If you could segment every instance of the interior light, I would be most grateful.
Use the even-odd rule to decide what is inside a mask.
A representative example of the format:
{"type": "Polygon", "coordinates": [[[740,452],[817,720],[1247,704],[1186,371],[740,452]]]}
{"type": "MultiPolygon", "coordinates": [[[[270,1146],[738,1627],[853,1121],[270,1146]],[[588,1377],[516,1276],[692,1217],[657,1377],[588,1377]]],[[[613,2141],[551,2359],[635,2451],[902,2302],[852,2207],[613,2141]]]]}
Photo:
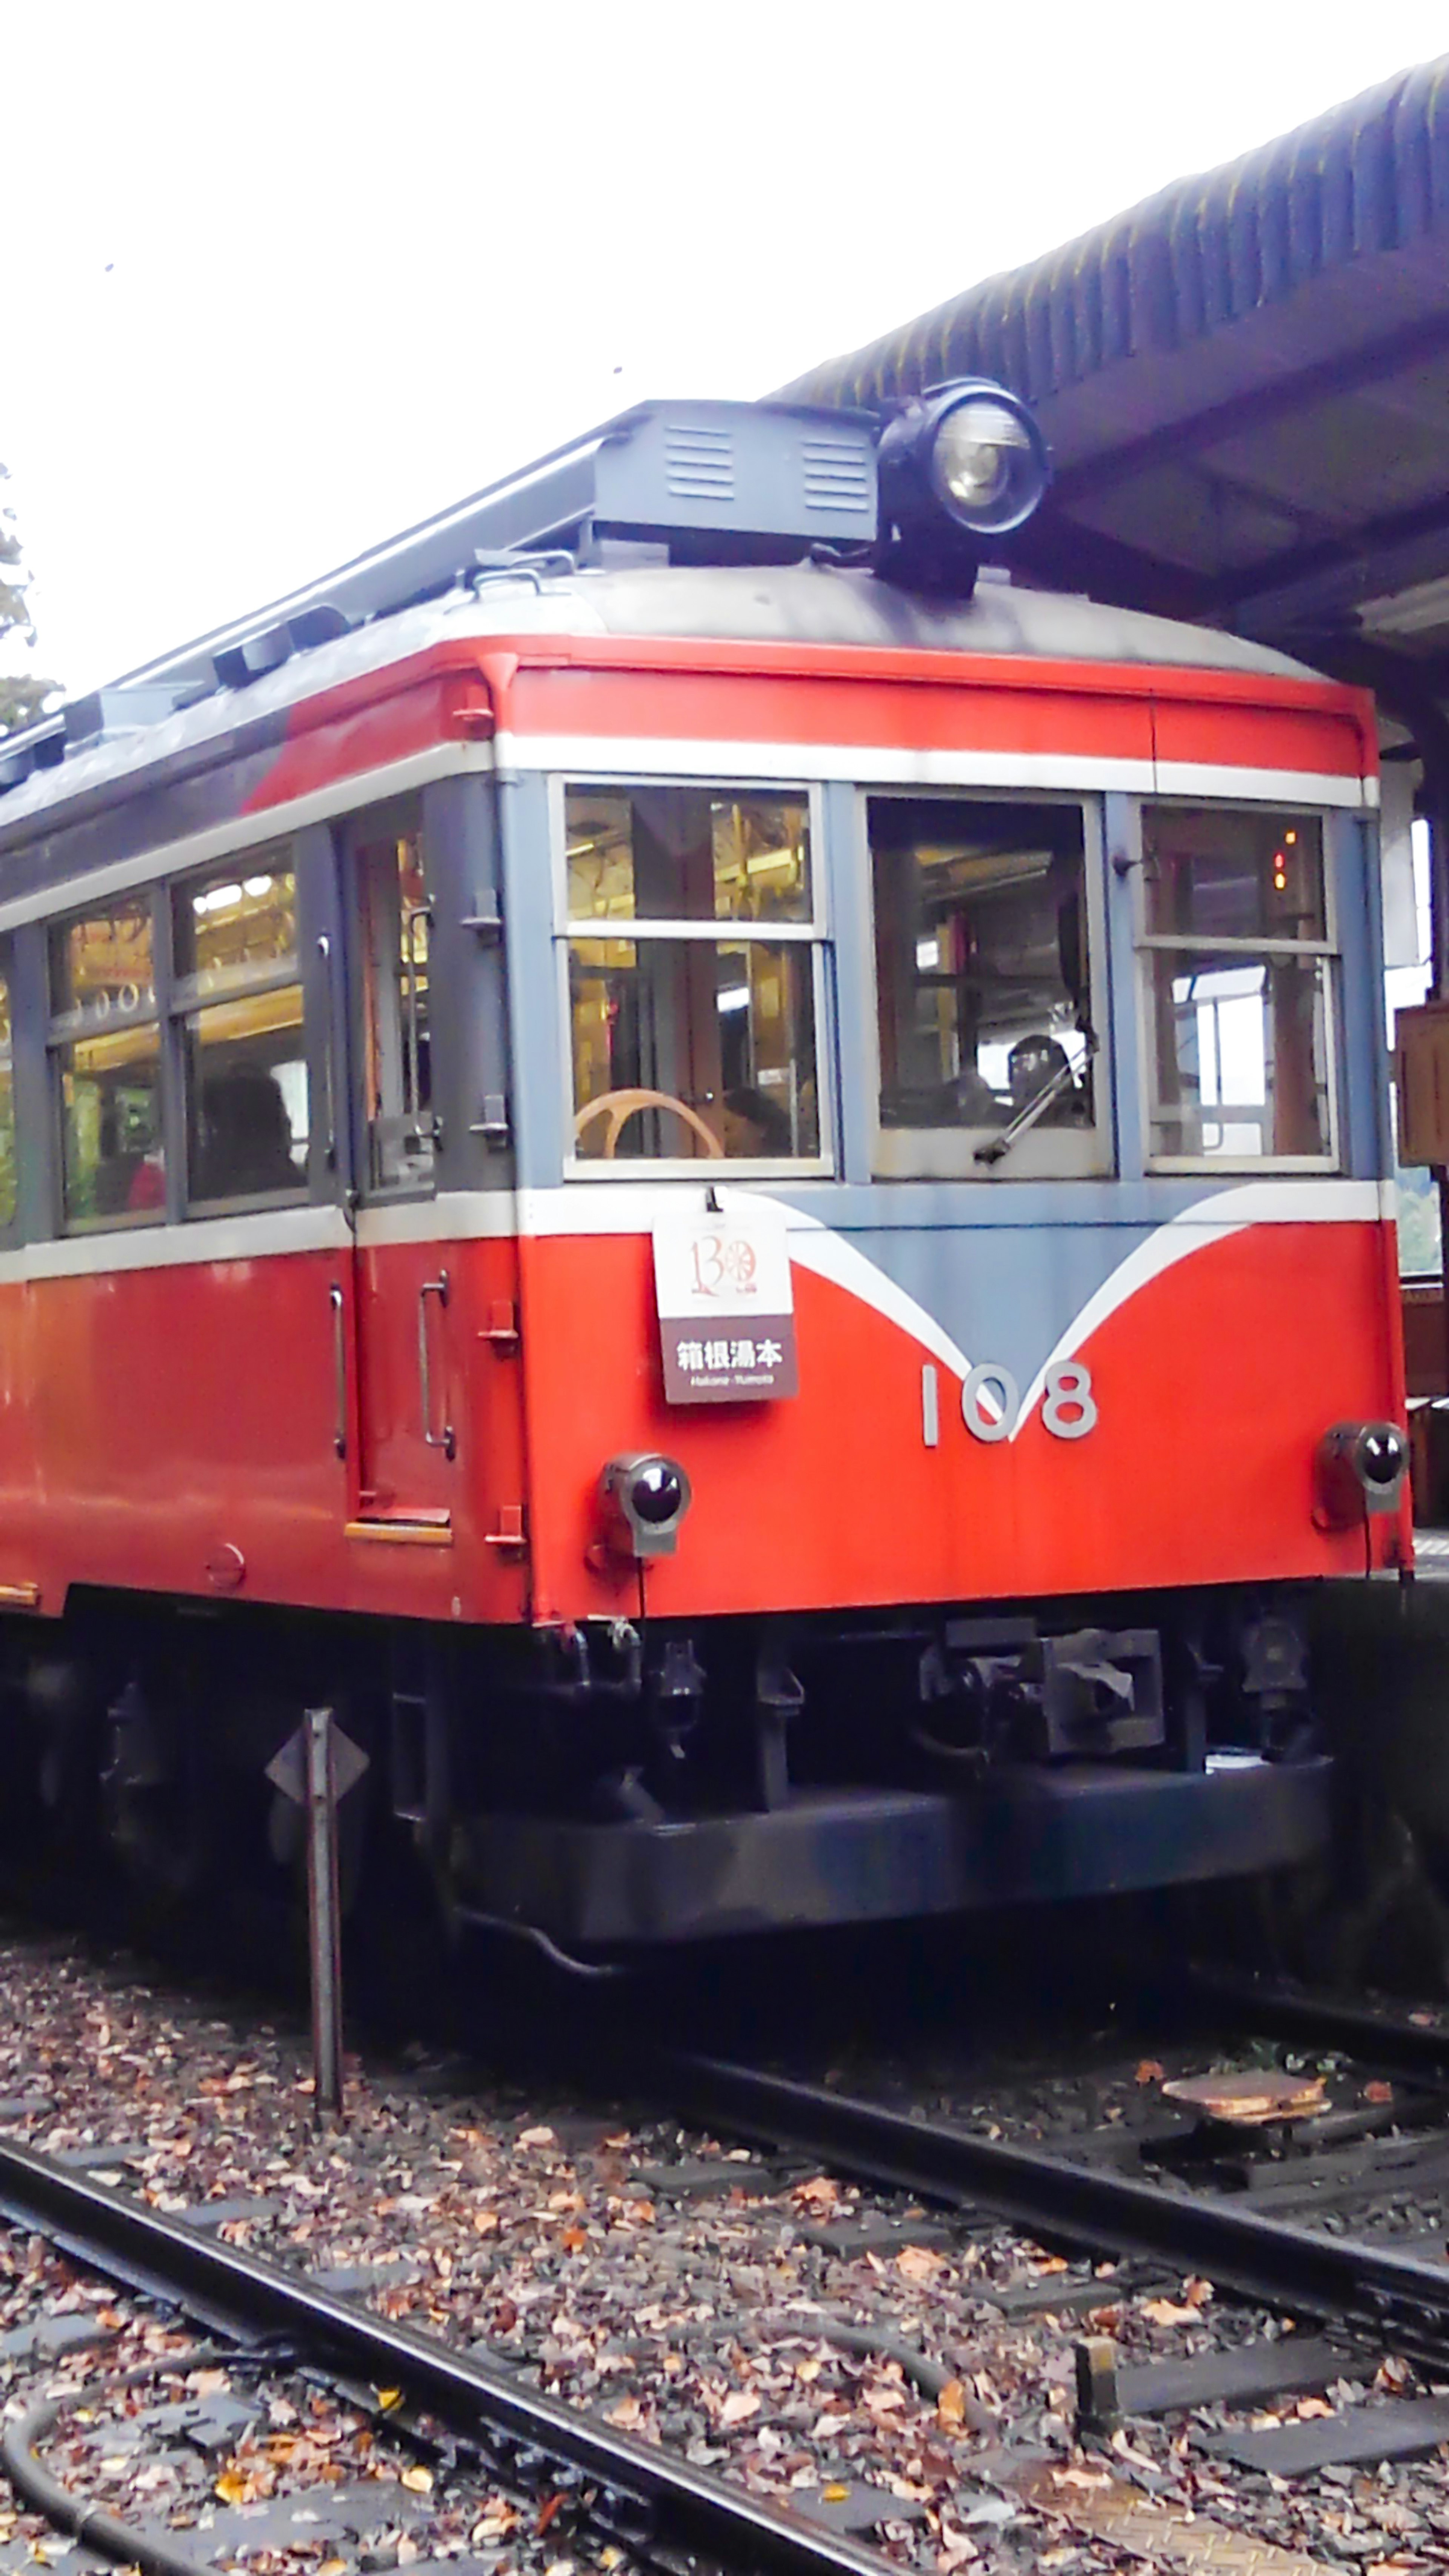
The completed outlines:
{"type": "Polygon", "coordinates": [[[272,891],[274,880],[268,875],[249,877],[243,883],[243,890],[246,896],[255,900],[259,899],[272,891]]]}
{"type": "Polygon", "coordinates": [[[240,903],[244,897],[241,883],[229,883],[208,889],[193,900],[193,911],[205,915],[240,903]]]}
{"type": "Polygon", "coordinates": [[[717,998],[717,1008],[720,1013],[733,1012],[748,1008],[750,997],[748,987],[734,987],[721,990],[717,998]]]}

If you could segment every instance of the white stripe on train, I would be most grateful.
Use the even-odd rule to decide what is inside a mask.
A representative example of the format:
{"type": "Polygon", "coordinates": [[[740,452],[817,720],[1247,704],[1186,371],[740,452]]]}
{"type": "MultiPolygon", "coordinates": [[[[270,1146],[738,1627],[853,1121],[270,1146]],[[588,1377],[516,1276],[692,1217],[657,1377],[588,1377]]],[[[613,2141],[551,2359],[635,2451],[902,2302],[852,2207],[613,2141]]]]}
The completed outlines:
{"type": "MultiPolygon", "coordinates": [[[[353,1237],[341,1208],[309,1205],[201,1219],[177,1226],[136,1224],[17,1246],[0,1252],[0,1284],[181,1266],[208,1266],[321,1252],[345,1253],[353,1237]]],[[[525,1237],[649,1236],[661,1207],[680,1206],[688,1181],[575,1182],[544,1188],[457,1193],[362,1210],[356,1220],[359,1247],[525,1237]]],[[[1063,1358],[1137,1287],[1202,1245],[1253,1224],[1374,1222],[1394,1215],[1394,1183],[1302,1178],[1252,1182],[1210,1193],[1162,1226],[1120,1264],[1071,1325],[1049,1358],[1063,1358]]],[[[936,1319],[853,1244],[804,1208],[785,1210],[793,1261],[842,1287],[907,1332],[932,1356],[964,1378],[970,1364],[936,1319]]]]}

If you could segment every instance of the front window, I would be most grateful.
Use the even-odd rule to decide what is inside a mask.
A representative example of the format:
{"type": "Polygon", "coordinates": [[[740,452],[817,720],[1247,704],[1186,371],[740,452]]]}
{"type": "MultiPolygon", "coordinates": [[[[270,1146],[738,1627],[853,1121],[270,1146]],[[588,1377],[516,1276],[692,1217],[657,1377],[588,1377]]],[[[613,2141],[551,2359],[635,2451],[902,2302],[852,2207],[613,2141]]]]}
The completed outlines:
{"type": "Polygon", "coordinates": [[[1144,938],[1151,1090],[1151,1155],[1159,1161],[1329,1161],[1333,1153],[1330,1040],[1333,960],[1328,933],[1321,820],[1278,810],[1148,806],[1143,814],[1144,938]]]}
{"type": "Polygon", "coordinates": [[[51,929],[51,1047],[60,1094],[64,1221],[73,1229],[161,1219],[167,1187],[160,1092],[160,1042],[153,960],[153,916],[150,896],[105,907],[51,929]]]}
{"type": "Polygon", "coordinates": [[[1104,1168],[1105,1151],[1094,1018],[1084,811],[1080,805],[981,798],[877,796],[867,805],[874,902],[880,1066],[877,1170],[886,1176],[1060,1173],[1104,1168]]]}
{"type": "Polygon", "coordinates": [[[748,794],[727,787],[568,787],[565,792],[569,999],[574,1096],[573,1151],[582,1160],[815,1160],[822,1152],[816,1044],[816,980],[820,952],[807,799],[802,793],[748,794]]]}

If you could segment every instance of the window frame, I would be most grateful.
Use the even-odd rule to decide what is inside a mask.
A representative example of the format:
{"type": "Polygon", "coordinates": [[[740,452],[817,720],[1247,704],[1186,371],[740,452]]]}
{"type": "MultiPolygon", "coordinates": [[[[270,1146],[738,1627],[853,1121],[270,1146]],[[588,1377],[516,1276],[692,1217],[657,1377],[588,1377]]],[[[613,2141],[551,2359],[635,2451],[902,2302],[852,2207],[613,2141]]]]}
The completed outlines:
{"type": "Polygon", "coordinates": [[[825,847],[824,790],[819,780],[745,779],[718,775],[569,771],[552,774],[548,782],[552,936],[564,1119],[563,1170],[565,1180],[734,1182],[830,1179],[837,1171],[838,1135],[834,1072],[836,1056],[832,929],[825,847]],[[572,947],[580,940],[697,941],[715,947],[738,944],[809,947],[820,1152],[810,1157],[586,1157],[575,1152],[574,1120],[577,1114],[569,971],[572,947]],[[761,922],[654,918],[599,922],[574,921],[568,914],[567,792],[575,787],[630,795],[635,789],[675,789],[748,798],[798,799],[806,805],[810,853],[811,914],[802,920],[761,922]]]}
{"type": "MultiPolygon", "coordinates": [[[[444,1116],[436,1105],[414,1117],[419,1129],[424,1119],[431,1150],[426,1169],[391,1182],[376,1178],[374,1155],[376,1123],[370,1109],[368,1026],[374,959],[369,939],[369,907],[362,862],[365,851],[416,833],[427,901],[415,909],[428,919],[427,984],[431,1003],[437,989],[439,942],[438,898],[432,862],[425,787],[410,787],[362,802],[335,819],[348,970],[346,998],[348,1103],[338,1116],[351,1122],[353,1166],[358,1205],[373,1208],[429,1203],[443,1191],[444,1116]]],[[[407,1063],[406,1038],[400,1048],[399,1063],[407,1063]]],[[[440,1068],[435,1055],[431,1070],[435,1086],[440,1068]]]]}
{"type": "Polygon", "coordinates": [[[180,1159],[178,1177],[180,1222],[192,1224],[250,1213],[292,1208],[311,1199],[315,1106],[302,921],[301,875],[296,835],[286,834],[257,846],[250,845],[161,879],[166,939],[164,977],[158,965],[157,991],[163,1009],[164,1059],[174,1070],[163,1082],[172,1081],[180,1159]],[[294,1187],[203,1198],[193,1192],[191,1071],[187,1022],[234,1000],[257,998],[295,986],[301,998],[300,1052],[308,1077],[308,1146],[294,1187]],[[208,995],[197,992],[195,970],[182,974],[177,967],[176,925],[178,909],[194,887],[258,872],[258,864],[283,851],[287,858],[286,872],[292,876],[297,941],[290,969],[261,967],[253,978],[208,995]]]}
{"type": "Polygon", "coordinates": [[[0,1245],[9,1246],[21,1238],[24,1197],[21,1168],[20,1048],[17,1042],[17,1007],[14,936],[8,933],[0,937],[0,984],[4,985],[9,1011],[9,1054],[11,1157],[14,1197],[9,1216],[0,1215],[0,1245]]]}
{"type": "Polygon", "coordinates": [[[1133,898],[1133,970],[1141,1070],[1144,1165],[1149,1174],[1223,1174],[1236,1177],[1266,1174],[1335,1175],[1344,1170],[1339,1028],[1343,955],[1338,936],[1338,892],[1332,842],[1333,809],[1280,799],[1152,793],[1133,800],[1139,860],[1133,898]],[[1144,962],[1162,954],[1207,954],[1256,962],[1276,956],[1321,959],[1324,964],[1324,1051],[1329,1150],[1321,1155],[1159,1153],[1153,1150],[1153,1132],[1158,1119],[1156,1029],[1151,980],[1144,962]],[[1295,815],[1316,821],[1320,834],[1325,936],[1321,939],[1192,939],[1147,931],[1148,811],[1160,808],[1214,813],[1295,815]]]}
{"type": "Polygon", "coordinates": [[[171,1221],[174,1180],[166,1004],[170,962],[169,880],[159,876],[44,916],[42,920],[46,1010],[44,1038],[51,1117],[54,1233],[60,1239],[163,1227],[171,1221]],[[163,1153],[163,1197],[152,1208],[126,1208],[91,1216],[72,1216],[67,1209],[66,1123],[61,1054],[97,1031],[86,1028],[83,1011],[72,1008],[62,1013],[55,1008],[56,946],[78,924],[115,915],[122,907],[151,914],[152,1007],[117,1020],[117,1032],[155,1027],[157,1034],[156,1085],[163,1153]]]}
{"type": "Polygon", "coordinates": [[[869,1180],[873,1186],[1091,1182],[1115,1178],[1119,1171],[1106,871],[1105,811],[1100,790],[960,783],[944,786],[891,780],[857,787],[857,856],[867,921],[870,1006],[862,1069],[868,1085],[869,1180]],[[870,804],[884,801],[1072,808],[1081,815],[1089,975],[1090,1024],[1098,1042],[1093,1064],[1094,1115],[1090,1127],[1045,1126],[1028,1130],[998,1164],[977,1162],[978,1148],[1009,1123],[1005,1113],[1000,1126],[885,1127],[881,1116],[882,1068],[874,861],[870,831],[870,804]],[[1075,1141],[1083,1149],[1075,1155],[1061,1151],[1075,1141]]]}

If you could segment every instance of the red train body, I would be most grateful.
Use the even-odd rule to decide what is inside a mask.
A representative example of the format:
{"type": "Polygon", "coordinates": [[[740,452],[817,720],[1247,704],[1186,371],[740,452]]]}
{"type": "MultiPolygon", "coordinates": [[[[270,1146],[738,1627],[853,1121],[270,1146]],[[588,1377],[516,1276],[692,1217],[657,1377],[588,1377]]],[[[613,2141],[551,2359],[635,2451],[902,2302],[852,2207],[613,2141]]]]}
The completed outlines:
{"type": "Polygon", "coordinates": [[[0,807],[0,929],[9,1020],[8,1228],[0,1238],[0,1576],[15,1734],[52,1809],[98,1795],[103,1829],[142,1872],[187,1882],[229,1841],[286,1859],[261,1772],[307,1696],[327,1695],[374,1757],[367,1798],[411,1829],[449,1906],[587,1947],[1163,1883],[1305,1858],[1327,1831],[1300,1610],[1305,1585],[1410,1560],[1374,863],[1375,729],[1367,701],[1244,645],[983,580],[973,599],[924,601],[866,568],[609,560],[597,552],[499,563],[440,597],[319,633],[315,603],[138,679],[25,746],[0,807]]]}

